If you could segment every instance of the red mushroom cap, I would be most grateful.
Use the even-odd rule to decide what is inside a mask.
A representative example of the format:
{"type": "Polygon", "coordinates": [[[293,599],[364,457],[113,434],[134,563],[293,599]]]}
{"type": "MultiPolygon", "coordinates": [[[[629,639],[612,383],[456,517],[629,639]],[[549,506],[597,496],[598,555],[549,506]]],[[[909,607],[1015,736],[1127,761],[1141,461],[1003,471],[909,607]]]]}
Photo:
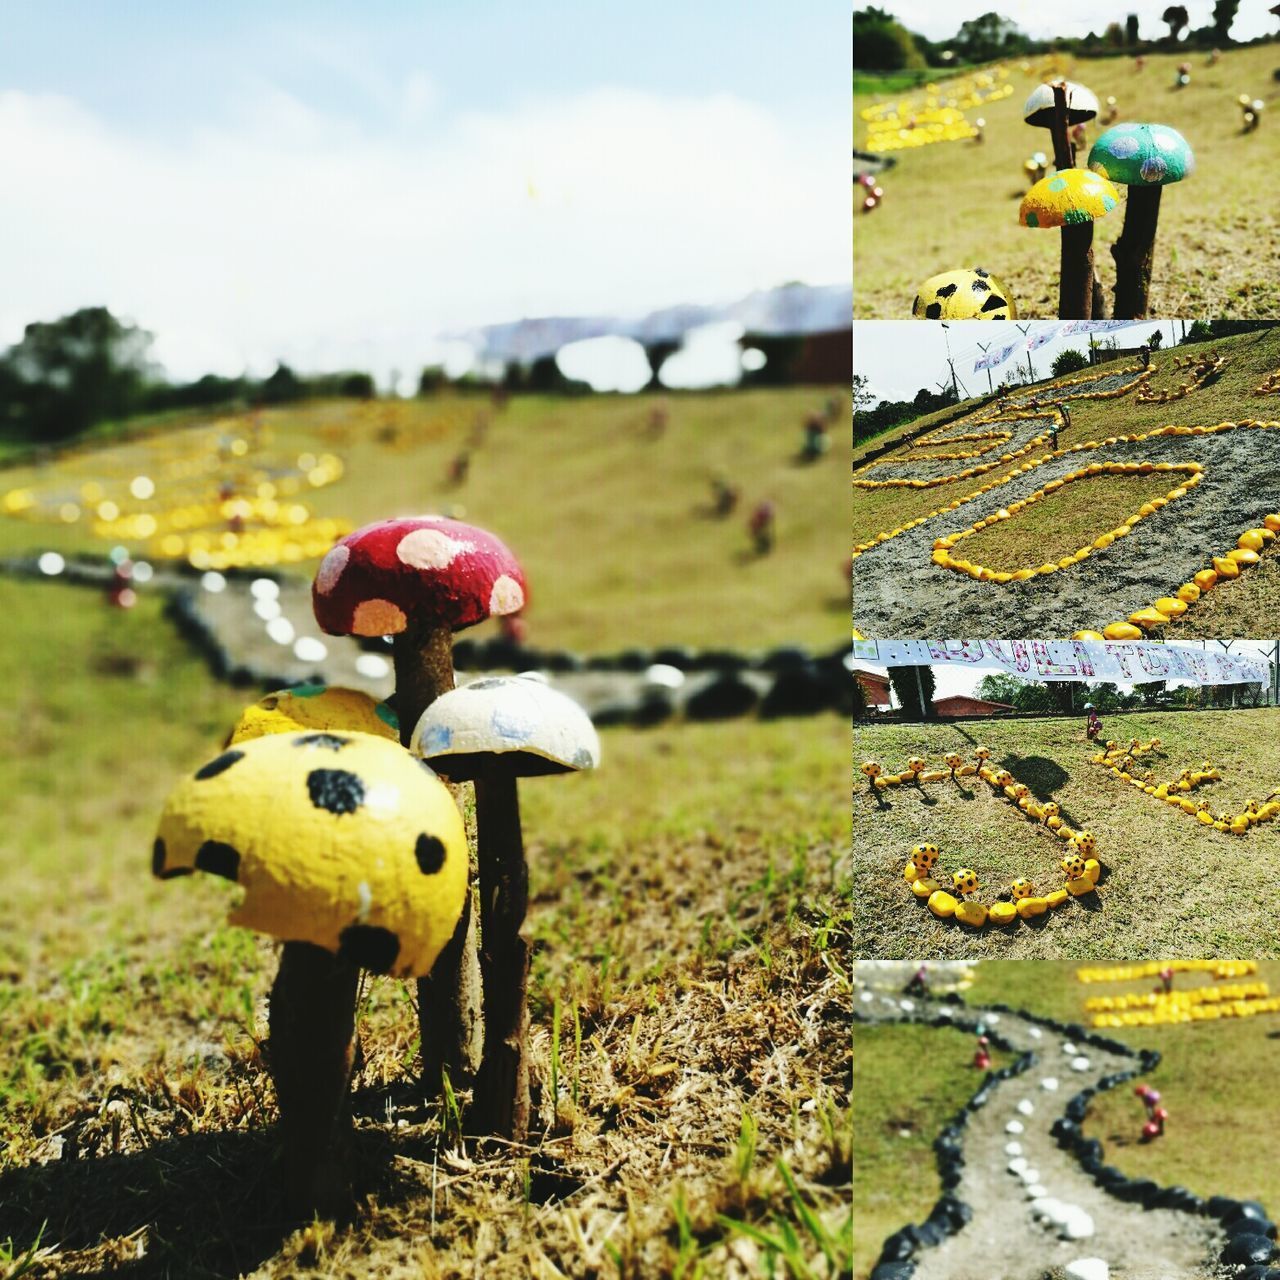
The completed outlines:
{"type": "Polygon", "coordinates": [[[429,516],[385,520],[362,527],[336,543],[321,562],[313,584],[313,611],[322,631],[332,635],[386,635],[405,631],[412,620],[433,621],[457,631],[494,616],[518,613],[527,602],[526,585],[522,568],[508,547],[494,535],[480,528],[443,517],[429,516]]]}

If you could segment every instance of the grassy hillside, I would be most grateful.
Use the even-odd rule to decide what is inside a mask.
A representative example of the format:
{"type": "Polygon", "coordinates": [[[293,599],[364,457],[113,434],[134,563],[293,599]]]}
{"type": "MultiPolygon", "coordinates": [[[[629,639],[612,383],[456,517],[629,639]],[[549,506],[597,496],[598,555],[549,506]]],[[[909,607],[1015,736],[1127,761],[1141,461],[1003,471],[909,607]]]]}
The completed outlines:
{"type": "MultiPolygon", "coordinates": [[[[1240,1127],[1237,1117],[1255,1110],[1254,1079],[1271,1060],[1278,1018],[1263,1016],[1243,1020],[1103,1032],[1138,1048],[1156,1048],[1164,1055],[1162,1065],[1148,1079],[1173,1117],[1167,1140],[1142,1146],[1134,1140],[1139,1109],[1130,1091],[1122,1087],[1095,1097],[1085,1133],[1103,1140],[1108,1160],[1130,1177],[1149,1177],[1164,1185],[1180,1184],[1200,1193],[1276,1199],[1280,1192],[1265,1126],[1240,1127]]],[[[874,1262],[884,1237],[909,1221],[921,1221],[940,1194],[930,1144],[945,1122],[977,1086],[976,1073],[965,1068],[973,1050],[972,1036],[955,1031],[904,1026],[861,1027],[855,1034],[855,1132],[859,1134],[854,1198],[856,1275],[863,1276],[874,1262]]],[[[1070,1021],[1085,1021],[1084,1000],[1089,995],[1140,992],[1150,989],[1151,981],[1087,986],[1076,981],[1074,963],[1031,961],[981,964],[965,1002],[975,1005],[1003,1002],[1042,1015],[1070,1021]]],[[[1280,991],[1280,961],[1263,962],[1257,978],[1280,991]]],[[[1211,983],[1204,975],[1179,975],[1179,990],[1211,983]]]]}
{"type": "MultiPolygon", "coordinates": [[[[262,418],[273,448],[287,454],[332,450],[346,463],[343,478],[306,498],[316,512],[358,525],[391,515],[444,509],[502,534],[522,560],[530,585],[530,643],[590,650],[670,643],[755,649],[788,642],[834,646],[845,632],[849,592],[843,578],[847,520],[838,450],[811,466],[796,462],[803,418],[842,388],[678,396],[669,399],[669,425],[658,439],[647,428],[652,397],[517,397],[493,419],[482,444],[468,446],[477,417],[490,414],[487,402],[449,397],[367,405],[337,401],[269,411],[262,418]],[[768,499],[777,509],[777,545],[769,556],[754,557],[744,523],[753,507],[768,499]],[[722,521],[710,513],[712,475],[721,475],[742,494],[737,512],[722,521]],[[447,481],[450,460],[470,446],[470,477],[459,487],[447,481]]],[[[0,552],[51,548],[106,551],[109,544],[93,538],[85,521],[42,523],[0,517],[0,552]]],[[[65,490],[96,474],[93,455],[65,463],[7,471],[0,489],[65,490]]],[[[132,458],[142,470],[151,456],[143,443],[111,451],[110,463],[128,476],[132,458]]]]}
{"type": "MultiPolygon", "coordinates": [[[[1150,54],[1141,73],[1128,57],[1079,61],[1066,74],[1089,87],[1100,98],[1117,97],[1120,122],[1165,123],[1182,132],[1195,152],[1199,168],[1191,178],[1165,192],[1162,203],[1150,306],[1154,316],[1280,316],[1280,173],[1266,121],[1254,134],[1242,135],[1238,94],[1263,99],[1275,111],[1276,88],[1271,72],[1280,62],[1280,48],[1275,43],[1225,52],[1217,66],[1207,66],[1205,53],[1150,54]],[[1193,63],[1191,86],[1174,89],[1176,66],[1186,58],[1193,63]]],[[[1052,153],[1047,130],[1028,126],[1022,119],[1023,102],[1039,81],[1032,62],[1026,72],[1012,63],[1013,95],[968,113],[986,118],[985,140],[952,142],[896,152],[897,166],[878,178],[885,192],[882,208],[854,218],[855,315],[867,318],[909,318],[917,286],[937,272],[981,265],[1003,280],[1023,316],[1054,317],[1057,305],[1058,234],[1018,226],[1018,208],[1026,187],[1021,165],[1035,150],[1052,153]]],[[[1123,202],[1095,229],[1095,254],[1108,297],[1115,280],[1110,249],[1123,226],[1123,202]]],[[[854,146],[863,146],[868,130],[859,113],[883,97],[859,92],[854,88],[854,146]]],[[[1092,121],[1081,165],[1104,127],[1092,121]]]]}
{"type": "MultiPolygon", "coordinates": [[[[953,750],[970,760],[979,743],[992,749],[992,765],[1006,768],[1042,802],[1053,800],[1072,829],[1092,832],[1106,873],[1095,895],[1070,901],[1037,922],[977,931],[934,918],[903,881],[902,870],[914,845],[928,841],[939,845],[947,872],[970,866],[983,884],[977,899],[989,904],[1017,877],[1028,878],[1043,892],[1064,882],[1059,860],[1070,850],[1043,825],[1031,821],[987,784],[971,779],[887,790],[880,805],[863,785],[854,787],[854,874],[861,891],[854,932],[857,954],[868,957],[1033,958],[1176,955],[1188,957],[1280,955],[1268,901],[1255,887],[1280,873],[1280,823],[1260,824],[1241,837],[1212,830],[1112,776],[1089,760],[1095,749],[1085,741],[1083,720],[1054,719],[931,725],[856,725],[854,736],[855,761],[873,759],[897,773],[912,754],[925,757],[933,769],[953,750]]],[[[1210,759],[1224,778],[1194,794],[1218,811],[1239,812],[1250,798],[1260,802],[1280,784],[1280,753],[1275,744],[1280,711],[1251,711],[1114,715],[1104,719],[1105,736],[1119,741],[1156,736],[1164,742],[1164,754],[1143,761],[1163,781],[1210,759]]]]}
{"type": "MultiPolygon", "coordinates": [[[[1280,367],[1280,330],[1276,328],[1153,354],[1150,384],[1155,391],[1178,385],[1187,375],[1174,367],[1174,356],[1218,352],[1228,361],[1220,377],[1169,403],[1143,403],[1134,390],[1113,398],[1071,398],[1067,377],[1036,385],[1033,393],[1043,402],[1054,400],[1054,387],[1065,386],[1072,425],[1057,434],[1060,450],[1115,436],[1136,435],[1170,425],[1195,427],[1248,420],[1280,420],[1280,396],[1253,394],[1266,375],[1280,367]]],[[[920,529],[926,549],[936,537],[965,528],[977,519],[976,508],[993,511],[1001,504],[994,497],[948,511],[942,509],[1011,474],[1013,468],[1050,455],[1053,445],[1046,441],[1002,465],[994,450],[972,460],[943,464],[921,456],[932,451],[904,445],[853,479],[957,477],[926,488],[853,488],[852,529],[855,546],[940,510],[920,529]],[[959,477],[961,469],[998,464],[976,477],[959,477]]],[[[1123,498],[1141,492],[1144,477],[1123,477],[1110,482],[1101,477],[1090,480],[1088,492],[1068,489],[1027,509],[1015,519],[987,528],[961,545],[978,563],[995,565],[977,551],[995,551],[1022,564],[1040,564],[1046,535],[1057,541],[1079,536],[1072,550],[1139,508],[1141,497],[1127,505],[1123,498]]],[[[1271,634],[1280,628],[1279,551],[1267,548],[1261,566],[1233,581],[1223,581],[1164,632],[1170,638],[1271,634]]],[[[1214,516],[1226,524],[1238,501],[1280,503],[1280,489],[1259,477],[1276,455],[1271,432],[1240,433],[1241,457],[1256,459],[1255,465],[1213,466],[1214,516]]],[[[1112,571],[1128,580],[1150,576],[1150,599],[1176,589],[1181,579],[1171,580],[1162,547],[1151,537],[1160,522],[1154,521],[1124,547],[1125,565],[1112,571]]],[[[1023,447],[1049,420],[1010,419],[975,428],[1015,433],[1002,452],[1023,447]]],[[[973,592],[979,585],[942,570],[936,570],[938,610],[952,591],[973,592]]],[[[1185,436],[1163,455],[1176,462],[1199,461],[1197,437],[1185,436]]],[[[1071,454],[1058,465],[1063,469],[1109,459],[1108,451],[1071,454]]],[[[856,562],[854,621],[858,625],[857,584],[862,575],[885,574],[865,557],[856,562]]],[[[1094,567],[1089,560],[1053,580],[1060,591],[1094,567]]],[[[1209,501],[1198,496],[1159,514],[1178,522],[1191,504],[1209,501]]],[[[1097,629],[1112,618],[1099,616],[1065,626],[1064,633],[1086,626],[1097,629]]],[[[1245,526],[1238,521],[1215,554],[1224,554],[1245,526]]],[[[893,538],[881,550],[901,556],[903,543],[893,538]]],[[[976,429],[957,423],[954,433],[976,429]]]]}
{"type": "Polygon", "coordinates": [[[0,934],[0,1269],[41,1240],[48,1274],[101,1274],[123,1264],[131,1276],[454,1275],[607,1273],[615,1254],[624,1275],[721,1273],[742,1231],[797,1232],[808,1259],[841,1245],[847,1198],[848,1040],[822,1032],[847,1010],[847,725],[839,718],[603,731],[604,767],[570,782],[522,787],[521,802],[532,873],[532,1055],[537,1115],[531,1147],[511,1155],[466,1144],[404,1087],[416,1055],[417,1024],[404,983],[373,981],[361,1004],[363,1064],[356,1085],[366,1209],[355,1224],[289,1233],[276,1222],[272,1095],[259,1050],[275,957],[268,943],[222,923],[234,889],[207,878],[160,885],[148,875],[148,854],[161,801],[176,776],[215,753],[246,695],[212,682],[146,598],[131,613],[108,609],[92,594],[60,585],[0,580],[7,643],[0,649],[0,726],[11,746],[0,878],[8,906],[0,934]],[[758,1055],[761,1017],[771,1029],[770,1068],[758,1055]],[[802,1220],[812,1210],[823,1225],[821,1241],[802,1220]]]}

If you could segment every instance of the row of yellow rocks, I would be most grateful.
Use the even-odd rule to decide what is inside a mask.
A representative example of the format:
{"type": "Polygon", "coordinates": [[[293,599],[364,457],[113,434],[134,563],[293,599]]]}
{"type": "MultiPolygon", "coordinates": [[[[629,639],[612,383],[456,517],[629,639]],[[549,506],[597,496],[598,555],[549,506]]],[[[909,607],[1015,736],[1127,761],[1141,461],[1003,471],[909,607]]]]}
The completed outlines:
{"type": "Polygon", "coordinates": [[[1280,996],[1261,999],[1246,999],[1182,1007],[1176,1006],[1160,1009],[1137,1010],[1115,1013],[1100,1013],[1093,1016],[1092,1025],[1099,1028],[1142,1027],[1217,1020],[1225,1018],[1245,1018],[1263,1014],[1280,1013],[1280,996]]]}
{"type": "Polygon", "coordinates": [[[1181,959],[1157,960],[1127,964],[1081,967],[1076,972],[1077,981],[1085,984],[1139,981],[1158,976],[1166,970],[1175,973],[1206,973],[1216,979],[1235,979],[1257,973],[1259,966],[1257,960],[1211,960],[1181,959]]]}
{"type": "Polygon", "coordinates": [[[1155,991],[1122,995],[1089,997],[1084,1004],[1087,1012],[1113,1012],[1134,1009],[1162,1009],[1168,1007],[1188,1007],[1200,1004],[1211,1004],[1244,999],[1264,998],[1271,993],[1267,982],[1233,983],[1222,986],[1208,986],[1179,991],[1155,991]]]}
{"type": "Polygon", "coordinates": [[[1175,366],[1179,368],[1195,368],[1191,381],[1180,383],[1176,388],[1153,391],[1148,384],[1141,386],[1135,400],[1140,403],[1164,403],[1183,398],[1200,387],[1211,378],[1221,373],[1228,363],[1225,357],[1215,355],[1208,358],[1199,357],[1175,358],[1175,366]]]}

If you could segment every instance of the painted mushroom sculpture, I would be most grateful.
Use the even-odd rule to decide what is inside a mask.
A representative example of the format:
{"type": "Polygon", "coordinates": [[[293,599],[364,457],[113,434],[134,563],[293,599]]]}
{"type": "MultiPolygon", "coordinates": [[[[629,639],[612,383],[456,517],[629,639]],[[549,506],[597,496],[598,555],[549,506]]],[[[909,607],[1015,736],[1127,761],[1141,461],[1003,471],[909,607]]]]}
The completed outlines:
{"type": "Polygon", "coordinates": [[[1019,217],[1022,225],[1033,228],[1061,228],[1061,243],[1058,317],[1062,319],[1090,318],[1093,310],[1093,223],[1114,209],[1119,200],[1118,192],[1104,176],[1087,170],[1071,168],[1060,170],[1035,184],[1022,200],[1019,217]]]}
{"type": "Polygon", "coordinates": [[[202,871],[233,881],[245,889],[229,920],[284,942],[270,1003],[269,1064],[279,1103],[286,1207],[291,1216],[340,1212],[350,1198],[344,1166],[358,970],[413,978],[427,974],[453,933],[466,895],[468,860],[463,822],[447,788],[396,742],[362,733],[312,732],[272,734],[242,741],[182,780],[167,797],[153,849],[152,873],[163,880],[202,871]]]}
{"type": "Polygon", "coordinates": [[[484,996],[484,1053],[474,1105],[479,1122],[496,1135],[521,1141],[527,1134],[530,1104],[527,1061],[524,1050],[528,1024],[527,987],[531,945],[522,932],[528,902],[528,868],[523,845],[517,793],[517,778],[571,772],[599,766],[600,742],[587,713],[569,697],[550,688],[539,675],[481,678],[441,696],[423,713],[412,735],[411,750],[452,782],[472,781],[475,786],[481,913],[481,960],[484,996]]]}
{"type": "MultiPolygon", "coordinates": [[[[484,529],[440,516],[394,518],[364,526],[336,543],[321,562],[313,584],[313,612],[322,630],[331,635],[391,636],[396,687],[394,701],[403,745],[423,712],[436,698],[453,689],[452,634],[490,618],[517,615],[526,605],[527,589],[522,567],[502,540],[484,529]]],[[[457,930],[431,976],[418,982],[424,1085],[436,1093],[446,1072],[455,1088],[471,1085],[481,1057],[480,984],[475,931],[468,895],[457,930]]]]}
{"type": "Polygon", "coordinates": [[[1154,247],[1163,186],[1181,181],[1195,170],[1194,153],[1181,134],[1170,126],[1122,123],[1108,130],[1096,142],[1089,155],[1089,168],[1114,184],[1126,185],[1129,189],[1123,232],[1111,249],[1117,268],[1113,313],[1117,319],[1143,319],[1147,314],[1154,247]]]}

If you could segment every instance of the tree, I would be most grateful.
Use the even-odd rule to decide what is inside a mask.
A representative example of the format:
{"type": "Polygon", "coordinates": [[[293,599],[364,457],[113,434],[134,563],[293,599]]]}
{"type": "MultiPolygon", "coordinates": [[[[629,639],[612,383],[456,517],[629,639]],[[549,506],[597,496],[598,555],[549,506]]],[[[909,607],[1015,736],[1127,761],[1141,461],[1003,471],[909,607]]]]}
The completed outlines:
{"type": "Polygon", "coordinates": [[[1161,20],[1169,26],[1171,40],[1177,42],[1179,33],[1189,25],[1190,21],[1189,13],[1185,6],[1170,6],[1164,10],[1161,20]]]}
{"type": "Polygon", "coordinates": [[[1026,682],[1016,677],[1003,672],[994,672],[983,677],[976,689],[976,696],[984,700],[1016,705],[1018,696],[1026,686],[1026,682]]]}
{"type": "Polygon", "coordinates": [[[1163,330],[1157,329],[1149,336],[1147,345],[1154,351],[1161,349],[1163,341],[1163,330]]]}
{"type": "Polygon", "coordinates": [[[645,389],[650,391],[661,389],[662,385],[659,377],[662,366],[670,357],[680,350],[680,341],[660,340],[645,344],[644,349],[651,371],[650,378],[645,389]]]}
{"type": "Polygon", "coordinates": [[[1000,57],[1023,53],[1030,47],[1030,40],[1013,21],[993,12],[988,12],[979,17],[963,22],[952,45],[970,62],[989,61],[1000,57]]]}
{"type": "Polygon", "coordinates": [[[1119,23],[1113,21],[1105,28],[1104,41],[1109,47],[1118,49],[1124,47],[1126,39],[1124,31],[1119,23]]]}
{"type": "Polygon", "coordinates": [[[18,434],[45,441],[62,441],[101,421],[127,417],[141,408],[146,387],[154,368],[147,359],[153,335],[112,315],[106,307],[85,308],[52,322],[36,322],[26,326],[22,339],[0,358],[0,419],[18,434]]]}
{"type": "Polygon", "coordinates": [[[880,71],[923,69],[926,63],[923,53],[917,44],[916,38],[889,13],[873,7],[854,12],[852,31],[853,38],[852,65],[854,69],[880,71]]]}
{"type": "Polygon", "coordinates": [[[1197,319],[1192,322],[1183,339],[1183,345],[1189,345],[1212,340],[1214,336],[1210,325],[1204,321],[1197,319]]]}
{"type": "Polygon", "coordinates": [[[1213,29],[1222,42],[1230,42],[1230,29],[1235,19],[1239,6],[1239,0],[1216,0],[1213,9],[1213,29]]]}
{"type": "Polygon", "coordinates": [[[1153,681],[1136,684],[1134,688],[1136,693],[1140,696],[1144,705],[1153,706],[1159,704],[1167,686],[1167,681],[1153,681]]]}
{"type": "Polygon", "coordinates": [[[935,681],[932,666],[902,666],[889,668],[890,681],[904,717],[909,720],[933,719],[935,715],[933,704],[935,681]],[[925,705],[921,707],[920,694],[923,690],[925,705]]]}
{"type": "Polygon", "coordinates": [[[876,401],[876,397],[869,387],[869,378],[866,374],[854,373],[852,381],[852,399],[853,409],[855,413],[861,412],[871,408],[876,401]]]}
{"type": "Polygon", "coordinates": [[[1089,362],[1087,356],[1082,352],[1074,348],[1067,348],[1057,354],[1052,363],[1052,373],[1055,377],[1087,369],[1089,362]]]}
{"type": "Polygon", "coordinates": [[[305,389],[300,379],[288,365],[278,361],[275,371],[260,385],[259,394],[263,403],[283,403],[301,399],[305,393],[305,389]]]}
{"type": "Polygon", "coordinates": [[[1139,30],[1139,20],[1138,15],[1130,13],[1126,20],[1126,42],[1130,47],[1138,45],[1140,41],[1139,30]]]}

